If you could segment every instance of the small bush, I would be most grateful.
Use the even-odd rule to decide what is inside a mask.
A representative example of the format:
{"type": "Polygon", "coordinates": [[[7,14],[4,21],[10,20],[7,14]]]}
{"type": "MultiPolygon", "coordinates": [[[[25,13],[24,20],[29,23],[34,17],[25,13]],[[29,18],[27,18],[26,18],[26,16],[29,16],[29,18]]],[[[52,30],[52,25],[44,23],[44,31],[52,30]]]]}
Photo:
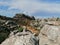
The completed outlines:
{"type": "Polygon", "coordinates": [[[1,26],[0,29],[0,45],[7,37],[8,39],[9,33],[10,35],[10,30],[8,30],[8,28],[1,26]]]}
{"type": "Polygon", "coordinates": [[[17,30],[20,32],[24,31],[23,30],[23,28],[21,27],[17,30]]]}
{"type": "Polygon", "coordinates": [[[59,19],[59,17],[57,17],[56,21],[60,20],[59,19]]]}
{"type": "Polygon", "coordinates": [[[6,33],[2,33],[4,32],[0,33],[0,45],[8,36],[8,34],[6,33]]]}

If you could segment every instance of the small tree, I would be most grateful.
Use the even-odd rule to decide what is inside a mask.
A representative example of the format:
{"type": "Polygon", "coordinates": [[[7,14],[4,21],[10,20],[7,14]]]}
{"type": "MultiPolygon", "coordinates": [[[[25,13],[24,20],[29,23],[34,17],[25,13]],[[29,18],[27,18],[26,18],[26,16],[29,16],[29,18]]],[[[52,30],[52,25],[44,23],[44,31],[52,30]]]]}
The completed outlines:
{"type": "Polygon", "coordinates": [[[60,20],[59,19],[59,17],[57,17],[56,21],[60,20]]]}
{"type": "Polygon", "coordinates": [[[48,20],[46,19],[43,20],[46,22],[48,22],[48,20]]]}

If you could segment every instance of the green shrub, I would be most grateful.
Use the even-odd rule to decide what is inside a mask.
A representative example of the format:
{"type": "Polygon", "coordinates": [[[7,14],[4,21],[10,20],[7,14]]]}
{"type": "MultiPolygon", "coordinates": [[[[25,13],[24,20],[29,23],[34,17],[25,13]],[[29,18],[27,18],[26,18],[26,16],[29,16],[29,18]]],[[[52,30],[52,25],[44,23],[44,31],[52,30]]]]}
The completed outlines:
{"type": "Polygon", "coordinates": [[[59,17],[57,17],[56,21],[60,20],[59,19],[59,17]]]}
{"type": "Polygon", "coordinates": [[[23,30],[23,28],[21,27],[17,30],[20,32],[24,31],[23,30]]]}
{"type": "Polygon", "coordinates": [[[1,25],[0,30],[0,45],[7,37],[8,39],[8,37],[10,33],[10,29],[9,31],[6,27],[2,27],[1,25]]]}
{"type": "Polygon", "coordinates": [[[8,36],[8,34],[6,33],[2,33],[4,32],[0,33],[0,45],[8,36]]]}

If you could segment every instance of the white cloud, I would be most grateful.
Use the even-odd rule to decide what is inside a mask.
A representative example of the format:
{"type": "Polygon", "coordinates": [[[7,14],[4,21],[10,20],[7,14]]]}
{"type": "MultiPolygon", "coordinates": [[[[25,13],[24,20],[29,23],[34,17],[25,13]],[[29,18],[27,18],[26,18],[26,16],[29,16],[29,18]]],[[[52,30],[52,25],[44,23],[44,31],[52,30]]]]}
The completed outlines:
{"type": "Polygon", "coordinates": [[[55,12],[60,13],[60,4],[55,3],[51,3],[39,2],[35,0],[15,0],[10,4],[11,8],[9,9],[13,9],[14,8],[22,10],[30,13],[34,13],[38,11],[46,11],[50,12],[55,13],[55,12]]]}
{"type": "Polygon", "coordinates": [[[5,2],[0,2],[0,5],[5,5],[6,4],[7,5],[9,3],[5,2]]]}

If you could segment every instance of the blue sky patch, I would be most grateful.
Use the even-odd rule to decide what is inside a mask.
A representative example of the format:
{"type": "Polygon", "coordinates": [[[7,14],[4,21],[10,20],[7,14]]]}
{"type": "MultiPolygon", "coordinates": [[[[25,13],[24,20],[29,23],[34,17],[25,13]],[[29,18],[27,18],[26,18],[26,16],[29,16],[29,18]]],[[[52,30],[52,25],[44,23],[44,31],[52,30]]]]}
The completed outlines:
{"type": "Polygon", "coordinates": [[[7,6],[1,5],[0,8],[0,10],[8,10],[9,6],[7,6]]]}

